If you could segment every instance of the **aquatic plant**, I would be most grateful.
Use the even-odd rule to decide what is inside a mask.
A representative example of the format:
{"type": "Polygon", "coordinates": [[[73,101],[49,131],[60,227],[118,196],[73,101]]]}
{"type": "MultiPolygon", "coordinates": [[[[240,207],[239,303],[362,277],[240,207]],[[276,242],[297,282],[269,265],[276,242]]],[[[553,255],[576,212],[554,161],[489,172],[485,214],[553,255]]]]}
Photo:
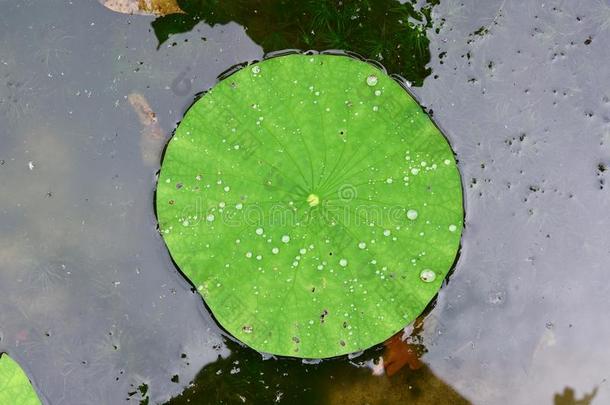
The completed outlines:
{"type": "Polygon", "coordinates": [[[0,404],[38,405],[42,404],[41,403],[26,374],[16,362],[4,353],[0,353],[0,404]]]}
{"type": "Polygon", "coordinates": [[[160,230],[176,263],[205,299],[219,323],[241,341],[262,352],[304,358],[325,358],[360,351],[386,340],[418,316],[434,296],[454,262],[459,245],[463,216],[461,184],[453,154],[444,137],[403,87],[374,66],[346,56],[326,55],[291,55],[271,59],[247,67],[218,83],[189,110],[168,146],[159,179],[156,201],[160,230]]]}

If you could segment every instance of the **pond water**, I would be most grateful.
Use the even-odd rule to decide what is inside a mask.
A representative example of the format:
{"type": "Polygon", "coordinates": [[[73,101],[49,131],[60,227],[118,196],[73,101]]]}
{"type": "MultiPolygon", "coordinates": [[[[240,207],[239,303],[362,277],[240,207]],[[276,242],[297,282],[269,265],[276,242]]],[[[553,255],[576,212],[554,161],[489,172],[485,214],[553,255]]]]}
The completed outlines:
{"type": "Polygon", "coordinates": [[[95,0],[3,0],[0,15],[0,352],[8,352],[28,373],[46,404],[189,403],[451,404],[610,403],[609,375],[610,301],[609,173],[610,149],[610,4],[605,0],[508,1],[447,0],[423,2],[311,1],[307,2],[267,1],[185,2],[186,15],[166,17],[127,15],[110,11],[95,0]],[[218,76],[236,64],[261,59],[266,52],[288,49],[348,49],[384,63],[390,73],[400,73],[413,84],[411,90],[444,131],[456,153],[464,182],[466,222],[459,262],[436,302],[409,332],[412,344],[421,352],[422,369],[404,368],[392,376],[378,374],[383,345],[354,356],[315,363],[269,357],[240,345],[218,327],[200,298],[175,267],[156,228],[153,200],[162,147],[197,95],[215,84],[218,76]]]}

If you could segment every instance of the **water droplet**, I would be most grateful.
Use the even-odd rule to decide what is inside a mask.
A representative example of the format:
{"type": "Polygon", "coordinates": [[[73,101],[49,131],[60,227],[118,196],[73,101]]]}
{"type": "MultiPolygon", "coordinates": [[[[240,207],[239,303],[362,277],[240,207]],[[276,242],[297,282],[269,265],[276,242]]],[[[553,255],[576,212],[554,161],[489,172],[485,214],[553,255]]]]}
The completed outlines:
{"type": "Polygon", "coordinates": [[[278,254],[279,252],[279,248],[275,247],[272,249],[272,253],[274,254],[278,254]]]}
{"type": "Polygon", "coordinates": [[[215,218],[214,214],[209,214],[206,219],[208,222],[212,222],[216,219],[215,218]]]}
{"type": "Polygon", "coordinates": [[[417,175],[418,174],[420,170],[417,168],[413,168],[412,170],[411,168],[411,172],[413,175],[417,175]]]}
{"type": "Polygon", "coordinates": [[[374,94],[377,96],[380,96],[382,94],[381,90],[376,90],[374,94]]]}
{"type": "Polygon", "coordinates": [[[359,248],[361,249],[365,249],[367,245],[366,244],[365,242],[360,242],[358,245],[359,248]]]}
{"type": "Polygon", "coordinates": [[[251,253],[253,252],[247,252],[246,255],[247,258],[251,258],[253,254],[251,253]]]}
{"type": "Polygon", "coordinates": [[[243,208],[243,204],[241,203],[238,203],[238,205],[237,203],[235,207],[237,210],[241,210],[243,208]]]}
{"type": "Polygon", "coordinates": [[[263,235],[264,230],[262,229],[264,228],[257,228],[255,232],[256,232],[257,235],[263,235]]]}
{"type": "Polygon", "coordinates": [[[375,86],[378,84],[378,80],[377,76],[373,75],[371,75],[366,78],[367,85],[371,86],[375,86]]]}
{"type": "Polygon", "coordinates": [[[283,235],[285,236],[282,236],[281,241],[284,243],[289,243],[290,239],[291,238],[287,235],[283,235]]]}
{"type": "Polygon", "coordinates": [[[387,184],[391,184],[393,183],[393,179],[390,177],[391,178],[387,178],[386,181],[387,184]]]}
{"type": "Polygon", "coordinates": [[[348,262],[346,259],[341,259],[339,262],[340,266],[345,267],[347,266],[348,262]]]}
{"type": "Polygon", "coordinates": [[[379,111],[379,107],[377,106],[373,106],[373,111],[375,112],[379,111]]]}
{"type": "Polygon", "coordinates": [[[445,159],[444,162],[445,165],[448,165],[452,162],[448,159],[445,159]]]}
{"type": "Polygon", "coordinates": [[[385,235],[383,236],[390,236],[391,232],[390,230],[384,230],[383,234],[385,235]]]}
{"type": "Polygon", "coordinates": [[[257,74],[259,74],[261,70],[259,66],[255,66],[253,67],[252,68],[252,73],[257,74]]]}
{"type": "Polygon", "coordinates": [[[452,224],[450,225],[449,226],[449,231],[451,232],[455,232],[457,230],[457,226],[452,224]]]}
{"type": "Polygon", "coordinates": [[[409,220],[413,220],[417,219],[418,215],[418,212],[415,210],[411,209],[407,211],[407,217],[409,220]]]}
{"type": "Polygon", "coordinates": [[[433,271],[429,269],[425,269],[421,271],[420,275],[420,279],[425,282],[428,283],[433,282],[436,278],[436,273],[433,271]]]}

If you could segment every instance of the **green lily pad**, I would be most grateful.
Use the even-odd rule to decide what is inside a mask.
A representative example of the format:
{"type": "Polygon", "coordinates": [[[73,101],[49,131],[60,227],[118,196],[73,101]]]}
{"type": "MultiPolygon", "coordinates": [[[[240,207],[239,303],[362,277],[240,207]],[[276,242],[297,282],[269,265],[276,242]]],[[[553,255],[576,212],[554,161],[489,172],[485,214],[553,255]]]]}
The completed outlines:
{"type": "Polygon", "coordinates": [[[41,403],[27,376],[20,366],[6,354],[0,354],[0,404],[38,405],[42,404],[41,403]]]}
{"type": "Polygon", "coordinates": [[[455,260],[459,248],[463,217],[461,180],[451,148],[440,131],[403,87],[376,67],[349,57],[333,55],[291,55],[270,59],[245,68],[221,81],[190,108],[168,145],[159,180],[156,203],[160,230],[176,263],[201,294],[220,324],[235,337],[261,352],[307,358],[325,358],[362,350],[382,342],[414,320],[434,297],[455,260]]]}

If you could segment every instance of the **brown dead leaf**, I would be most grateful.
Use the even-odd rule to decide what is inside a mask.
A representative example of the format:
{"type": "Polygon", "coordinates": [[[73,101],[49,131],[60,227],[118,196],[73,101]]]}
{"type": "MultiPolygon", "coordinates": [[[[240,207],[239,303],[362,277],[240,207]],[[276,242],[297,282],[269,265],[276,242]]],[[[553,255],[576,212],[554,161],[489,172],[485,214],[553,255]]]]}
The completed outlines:
{"type": "Polygon", "coordinates": [[[424,365],[419,359],[419,355],[416,347],[403,340],[403,333],[401,332],[384,342],[385,348],[383,356],[383,362],[387,375],[390,376],[394,375],[406,365],[408,365],[411,370],[418,370],[424,365]]]}
{"type": "Polygon", "coordinates": [[[179,7],[176,0],[99,0],[103,6],[113,11],[126,14],[130,14],[163,16],[169,14],[184,13],[179,7]]]}

